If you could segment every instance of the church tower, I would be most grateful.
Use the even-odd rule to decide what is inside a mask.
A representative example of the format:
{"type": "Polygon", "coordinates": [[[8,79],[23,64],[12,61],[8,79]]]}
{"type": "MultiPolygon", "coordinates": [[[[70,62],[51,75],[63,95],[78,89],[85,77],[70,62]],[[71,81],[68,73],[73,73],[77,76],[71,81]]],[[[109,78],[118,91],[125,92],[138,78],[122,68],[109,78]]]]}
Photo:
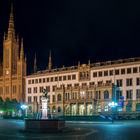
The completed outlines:
{"type": "Polygon", "coordinates": [[[8,31],[6,35],[4,32],[3,49],[3,60],[2,71],[2,75],[0,75],[0,81],[3,81],[1,82],[0,83],[0,98],[1,96],[4,100],[7,98],[11,99],[15,99],[18,101],[24,101],[25,92],[25,79],[24,79],[26,75],[26,62],[24,56],[23,43],[23,39],[21,39],[21,43],[18,35],[16,38],[15,33],[14,23],[13,8],[13,4],[11,7],[11,11],[9,21],[8,31]],[[20,56],[19,53],[19,47],[20,49],[20,56]],[[4,80],[1,80],[2,79],[4,80]]]}
{"type": "Polygon", "coordinates": [[[9,22],[8,32],[6,36],[5,34],[3,45],[3,74],[7,76],[8,75],[16,74],[17,66],[18,51],[19,51],[18,49],[19,45],[15,37],[14,21],[13,12],[13,4],[11,7],[11,12],[9,22]]]}

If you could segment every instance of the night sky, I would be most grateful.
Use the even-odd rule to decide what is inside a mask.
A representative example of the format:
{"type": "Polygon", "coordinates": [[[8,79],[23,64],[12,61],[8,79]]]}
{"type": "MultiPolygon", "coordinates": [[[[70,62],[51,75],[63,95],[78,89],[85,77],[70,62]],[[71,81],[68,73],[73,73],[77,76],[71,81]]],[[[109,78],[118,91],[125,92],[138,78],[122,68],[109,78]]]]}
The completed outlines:
{"type": "MultiPolygon", "coordinates": [[[[48,63],[48,58],[49,50],[53,51],[52,52],[53,68],[62,67],[62,65],[68,66],[77,65],[78,61],[81,61],[81,63],[88,63],[89,58],[92,63],[100,61],[110,60],[133,57],[139,57],[140,55],[140,2],[131,1],[115,0],[48,0],[14,0],[14,8],[15,26],[16,32],[20,36],[24,38],[24,46],[28,61],[28,73],[32,72],[31,66],[33,65],[35,51],[37,56],[37,62],[38,70],[42,70],[46,68],[48,63]]],[[[7,29],[9,17],[10,5],[10,0],[0,0],[0,55],[2,55],[2,40],[3,32],[8,30],[7,29]]]]}

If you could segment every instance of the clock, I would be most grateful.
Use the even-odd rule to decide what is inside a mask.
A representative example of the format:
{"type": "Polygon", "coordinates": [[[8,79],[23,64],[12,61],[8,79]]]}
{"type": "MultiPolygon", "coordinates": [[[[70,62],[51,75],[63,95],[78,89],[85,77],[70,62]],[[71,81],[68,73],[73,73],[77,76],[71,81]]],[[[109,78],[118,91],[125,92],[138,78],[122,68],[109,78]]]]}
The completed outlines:
{"type": "Polygon", "coordinates": [[[9,72],[10,71],[6,70],[6,74],[9,74],[9,72]]]}

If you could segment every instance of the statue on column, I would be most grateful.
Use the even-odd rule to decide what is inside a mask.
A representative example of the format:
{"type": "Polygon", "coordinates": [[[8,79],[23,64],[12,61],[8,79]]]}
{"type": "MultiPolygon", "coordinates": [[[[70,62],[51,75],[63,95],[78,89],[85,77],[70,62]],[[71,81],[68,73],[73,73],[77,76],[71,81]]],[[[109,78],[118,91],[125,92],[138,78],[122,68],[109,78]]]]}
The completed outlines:
{"type": "Polygon", "coordinates": [[[41,119],[48,119],[48,93],[47,89],[43,89],[43,94],[41,99],[42,103],[42,115],[41,119]]]}

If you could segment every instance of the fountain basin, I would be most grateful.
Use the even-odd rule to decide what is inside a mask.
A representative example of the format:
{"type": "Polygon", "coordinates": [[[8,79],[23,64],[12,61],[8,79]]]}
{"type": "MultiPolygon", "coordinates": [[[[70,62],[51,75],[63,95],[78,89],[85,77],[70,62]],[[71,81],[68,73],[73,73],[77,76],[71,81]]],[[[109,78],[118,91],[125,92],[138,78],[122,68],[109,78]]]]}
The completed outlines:
{"type": "Polygon", "coordinates": [[[42,120],[36,119],[25,119],[25,131],[30,132],[55,132],[60,131],[65,128],[65,122],[64,120],[52,119],[46,119],[42,120]]]}

